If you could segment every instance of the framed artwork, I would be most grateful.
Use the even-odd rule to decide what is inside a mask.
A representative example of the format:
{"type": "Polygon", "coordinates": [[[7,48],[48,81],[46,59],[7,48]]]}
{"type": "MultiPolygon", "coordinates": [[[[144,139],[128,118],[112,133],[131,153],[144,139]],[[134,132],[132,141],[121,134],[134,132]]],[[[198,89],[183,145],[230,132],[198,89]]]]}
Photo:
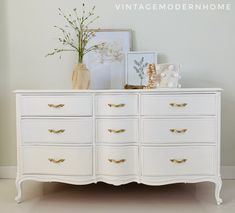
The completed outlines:
{"type": "Polygon", "coordinates": [[[153,64],[157,63],[157,52],[153,51],[149,51],[141,52],[137,51],[139,52],[128,52],[126,55],[126,84],[128,85],[145,86],[149,83],[148,82],[147,68],[149,64],[153,64]]]}
{"type": "Polygon", "coordinates": [[[95,37],[88,42],[88,47],[97,44],[105,43],[102,47],[96,50],[85,55],[84,61],[88,68],[90,72],[91,79],[91,83],[90,88],[93,89],[120,89],[124,87],[125,81],[125,57],[126,53],[130,51],[132,47],[131,30],[123,30],[104,29],[96,31],[95,37]]]}
{"type": "Polygon", "coordinates": [[[179,79],[181,79],[180,72],[180,65],[178,64],[156,64],[156,70],[157,76],[159,76],[160,81],[157,86],[157,87],[161,87],[166,88],[166,87],[171,88],[178,88],[182,86],[179,83],[179,79]]]}

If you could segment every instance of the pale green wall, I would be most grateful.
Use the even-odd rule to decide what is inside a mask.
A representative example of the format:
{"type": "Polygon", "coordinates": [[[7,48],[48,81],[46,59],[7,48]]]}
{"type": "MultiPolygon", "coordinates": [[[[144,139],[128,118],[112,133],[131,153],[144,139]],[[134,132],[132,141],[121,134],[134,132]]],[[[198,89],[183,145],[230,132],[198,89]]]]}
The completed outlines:
{"type": "Polygon", "coordinates": [[[10,81],[9,77],[10,73],[8,65],[9,60],[8,43],[8,36],[7,21],[6,17],[7,15],[6,4],[6,0],[1,0],[0,3],[0,60],[0,165],[10,165],[15,164],[15,140],[13,136],[15,127],[12,118],[14,112],[10,111],[9,106],[13,107],[13,103],[10,104],[10,100],[12,95],[10,88],[10,81]]]}
{"type": "MultiPolygon", "coordinates": [[[[183,64],[182,73],[182,80],[183,86],[195,87],[202,86],[224,88],[223,99],[222,165],[235,165],[235,146],[234,135],[235,115],[234,111],[235,101],[235,72],[234,68],[235,56],[235,10],[228,12],[119,12],[114,10],[114,3],[128,1],[120,0],[89,0],[89,5],[96,3],[98,14],[103,18],[99,21],[101,28],[130,28],[134,30],[134,50],[158,50],[160,54],[160,62],[178,62],[183,64]]],[[[0,125],[1,129],[0,142],[0,165],[16,165],[15,140],[14,98],[10,91],[16,89],[60,89],[70,88],[71,71],[76,58],[72,55],[64,55],[61,61],[57,57],[43,58],[50,48],[54,48],[56,33],[53,29],[52,25],[64,23],[57,13],[57,8],[60,7],[68,11],[75,7],[79,7],[81,1],[73,0],[19,0],[7,0],[7,9],[0,5],[1,22],[1,48],[7,38],[7,45],[0,49],[1,59],[5,57],[9,63],[1,65],[1,114],[0,125]]],[[[127,2],[142,2],[139,0],[130,0],[127,2]]],[[[213,1],[204,0],[200,2],[209,3],[213,1]]],[[[171,0],[172,3],[180,1],[171,0]]],[[[162,4],[167,1],[161,0],[162,4]]],[[[157,2],[149,0],[148,2],[157,2]]]]}

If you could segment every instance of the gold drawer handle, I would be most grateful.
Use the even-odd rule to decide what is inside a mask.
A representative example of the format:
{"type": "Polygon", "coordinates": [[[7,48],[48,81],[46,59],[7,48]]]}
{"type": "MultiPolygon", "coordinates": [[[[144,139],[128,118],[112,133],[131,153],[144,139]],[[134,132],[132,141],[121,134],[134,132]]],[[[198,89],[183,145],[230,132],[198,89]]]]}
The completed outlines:
{"type": "Polygon", "coordinates": [[[118,164],[126,162],[126,159],[114,160],[116,159],[108,159],[109,162],[112,163],[118,164]]]}
{"type": "Polygon", "coordinates": [[[186,159],[179,159],[181,160],[177,159],[170,159],[171,162],[174,163],[179,164],[184,163],[188,160],[186,159]]]}
{"type": "Polygon", "coordinates": [[[49,162],[56,164],[62,163],[66,160],[64,159],[59,159],[57,160],[52,158],[48,158],[49,162]]]}
{"type": "Polygon", "coordinates": [[[171,129],[169,130],[173,133],[184,133],[188,130],[186,129],[171,129]]]}
{"type": "Polygon", "coordinates": [[[65,129],[53,130],[55,129],[49,129],[47,130],[51,133],[58,134],[60,134],[65,132],[65,129]]]}
{"type": "Polygon", "coordinates": [[[65,106],[64,104],[59,104],[57,105],[53,104],[49,104],[47,105],[51,108],[61,108],[65,106]]]}
{"type": "Polygon", "coordinates": [[[116,130],[110,129],[107,130],[111,133],[122,133],[126,131],[125,129],[116,130]]]}
{"type": "Polygon", "coordinates": [[[170,103],[169,105],[173,107],[180,107],[178,108],[182,107],[180,108],[185,107],[189,104],[185,103],[170,103]]]}
{"type": "Polygon", "coordinates": [[[108,104],[109,107],[115,107],[116,108],[125,107],[125,104],[108,104]]]}

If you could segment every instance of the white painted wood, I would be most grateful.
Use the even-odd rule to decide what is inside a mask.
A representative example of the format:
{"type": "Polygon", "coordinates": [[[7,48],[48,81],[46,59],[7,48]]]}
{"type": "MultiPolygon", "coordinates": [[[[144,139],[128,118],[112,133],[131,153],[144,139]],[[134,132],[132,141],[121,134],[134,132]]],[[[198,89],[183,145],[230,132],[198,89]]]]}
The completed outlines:
{"type": "Polygon", "coordinates": [[[216,98],[215,94],[203,94],[205,95],[197,94],[192,94],[188,95],[181,94],[177,95],[142,95],[141,98],[141,105],[142,103],[141,110],[141,114],[144,115],[168,115],[166,116],[173,115],[215,115],[216,113],[216,98]],[[170,104],[178,104],[176,105],[186,104],[186,106],[181,107],[177,106],[173,106],[170,104]]]}
{"type": "Polygon", "coordinates": [[[154,90],[46,90],[16,91],[17,159],[17,173],[16,184],[18,193],[15,200],[19,202],[21,198],[21,182],[28,180],[33,180],[46,182],[55,181],[74,184],[86,184],[101,181],[115,185],[125,184],[133,181],[150,185],[160,185],[184,182],[193,183],[207,181],[215,183],[215,196],[217,203],[221,204],[220,193],[222,184],[220,174],[220,95],[221,89],[215,88],[192,88],[176,89],[163,88],[154,90]],[[49,133],[47,129],[60,130],[65,130],[58,134],[49,133]],[[50,162],[47,158],[53,158],[54,160],[65,159],[65,161],[57,163],[50,162]],[[47,104],[63,104],[63,107],[51,108],[47,104]],[[178,130],[187,129],[184,133],[170,131],[169,128],[178,130]],[[117,130],[118,133],[109,132],[108,129],[117,130]],[[182,107],[177,106],[183,103],[188,103],[182,107]],[[184,162],[178,163],[183,159],[188,159],[184,162]],[[176,103],[175,107],[169,104],[176,103]],[[171,163],[170,159],[176,159],[171,163]],[[110,108],[109,104],[114,104],[110,108]]]}
{"type": "Polygon", "coordinates": [[[137,174],[138,162],[138,148],[135,146],[116,147],[104,146],[98,146],[97,149],[97,174],[100,175],[112,175],[116,176],[129,175],[135,175],[137,174]],[[124,161],[122,162],[118,163],[120,162],[118,161],[124,161]],[[113,159],[113,162],[109,162],[112,161],[113,159]]]}
{"type": "Polygon", "coordinates": [[[215,146],[208,147],[208,146],[203,147],[197,146],[192,146],[190,147],[143,147],[143,160],[142,164],[143,170],[143,175],[150,176],[166,176],[195,175],[213,175],[215,172],[215,164],[214,160],[215,156],[215,146]],[[170,162],[177,159],[179,162],[170,162]],[[184,162],[180,162],[180,161],[187,160],[184,162]]]}
{"type": "Polygon", "coordinates": [[[69,96],[23,96],[21,99],[21,115],[24,116],[90,116],[92,113],[92,99],[91,95],[82,95],[77,97],[69,96]],[[63,106],[58,108],[54,108],[47,105],[49,104],[58,105],[65,105],[63,106]]]}
{"type": "Polygon", "coordinates": [[[40,118],[42,119],[34,118],[24,118],[21,120],[22,130],[22,139],[24,143],[81,143],[92,143],[92,118],[77,118],[76,119],[72,118],[63,119],[59,118],[40,118]],[[62,132],[58,133],[50,131],[60,131],[64,131],[62,132]]]}
{"type": "MultiPolygon", "coordinates": [[[[0,166],[0,180],[1,178],[10,179],[15,179],[16,177],[17,170],[17,166],[15,165],[13,166],[0,166]]],[[[222,180],[234,180],[235,178],[235,166],[223,166],[222,164],[221,169],[221,174],[222,180]]],[[[158,178],[155,176],[152,177],[156,180],[158,178]]],[[[139,163],[139,171],[141,166],[139,163]]],[[[140,158],[139,161],[141,160],[140,158]]],[[[71,178],[70,176],[69,178],[71,178]]],[[[75,178],[77,178],[76,176],[75,178]]],[[[94,160],[95,162],[95,159],[94,160]]]]}
{"type": "Polygon", "coordinates": [[[21,101],[22,95],[18,93],[16,95],[16,135],[17,157],[17,164],[16,181],[16,185],[18,194],[17,195],[15,199],[18,202],[20,200],[21,196],[21,188],[18,186],[21,184],[17,184],[22,176],[22,157],[21,153],[22,147],[22,138],[21,131],[22,133],[21,122],[22,116],[21,101]]]}
{"type": "Polygon", "coordinates": [[[23,174],[38,174],[59,175],[92,175],[92,147],[59,147],[31,146],[27,146],[22,149],[23,159],[23,174]],[[49,158],[57,161],[64,160],[64,162],[56,163],[50,162],[49,158]]]}
{"type": "MultiPolygon", "coordinates": [[[[217,132],[216,143],[216,159],[215,157],[216,165],[216,176],[219,177],[217,181],[217,185],[218,185],[222,186],[221,177],[220,179],[221,173],[221,93],[219,92],[217,93],[216,94],[216,121],[217,129],[216,134],[217,132]]],[[[219,189],[215,195],[217,202],[217,203],[221,203],[222,200],[218,199],[220,191],[219,189]]],[[[220,188],[221,190],[221,187],[220,188]]]]}
{"type": "Polygon", "coordinates": [[[114,116],[133,115],[138,115],[138,96],[136,95],[128,95],[116,94],[114,95],[97,95],[96,98],[96,115],[105,116],[109,115],[110,116],[114,116]],[[111,105],[117,105],[117,107],[113,106],[111,105]],[[118,106],[118,105],[122,105],[123,106],[118,106]]]}
{"type": "Polygon", "coordinates": [[[96,140],[98,144],[100,142],[121,143],[128,143],[138,142],[138,120],[136,119],[115,119],[117,118],[112,119],[108,118],[110,119],[97,119],[96,122],[96,128],[97,136],[96,140]],[[123,130],[123,132],[116,133],[112,131],[120,131],[123,130]]]}
{"type": "Polygon", "coordinates": [[[159,88],[155,89],[150,89],[152,90],[146,89],[131,90],[115,89],[110,89],[100,90],[102,89],[96,90],[74,90],[70,89],[62,90],[64,89],[56,90],[15,90],[14,93],[19,94],[41,94],[60,95],[65,94],[70,95],[85,94],[89,94],[91,93],[96,94],[100,94],[119,93],[125,94],[138,93],[145,93],[143,94],[149,93],[154,94],[171,93],[177,93],[181,94],[186,93],[213,93],[220,92],[224,89],[218,88],[159,88]]]}
{"type": "Polygon", "coordinates": [[[143,137],[142,139],[143,143],[179,143],[186,142],[184,143],[196,142],[200,142],[205,143],[209,142],[214,144],[216,140],[216,121],[214,117],[209,117],[207,118],[197,118],[192,119],[184,118],[162,119],[142,119],[142,125],[143,137]]]}

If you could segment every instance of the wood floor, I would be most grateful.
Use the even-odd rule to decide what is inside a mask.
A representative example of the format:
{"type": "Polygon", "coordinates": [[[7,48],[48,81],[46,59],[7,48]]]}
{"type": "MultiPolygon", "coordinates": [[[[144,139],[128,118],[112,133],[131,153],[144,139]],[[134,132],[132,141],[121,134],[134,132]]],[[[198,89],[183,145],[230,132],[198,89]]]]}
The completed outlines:
{"type": "Polygon", "coordinates": [[[117,187],[102,183],[83,186],[77,186],[55,183],[45,183],[27,182],[23,184],[23,191],[24,201],[19,205],[13,200],[16,193],[14,180],[0,179],[0,212],[3,213],[94,213],[168,213],[231,213],[235,212],[235,180],[223,180],[222,197],[224,201],[222,205],[217,207],[214,196],[214,185],[211,183],[189,184],[178,184],[156,187],[152,187],[143,185],[139,185],[134,183],[117,187]]]}

